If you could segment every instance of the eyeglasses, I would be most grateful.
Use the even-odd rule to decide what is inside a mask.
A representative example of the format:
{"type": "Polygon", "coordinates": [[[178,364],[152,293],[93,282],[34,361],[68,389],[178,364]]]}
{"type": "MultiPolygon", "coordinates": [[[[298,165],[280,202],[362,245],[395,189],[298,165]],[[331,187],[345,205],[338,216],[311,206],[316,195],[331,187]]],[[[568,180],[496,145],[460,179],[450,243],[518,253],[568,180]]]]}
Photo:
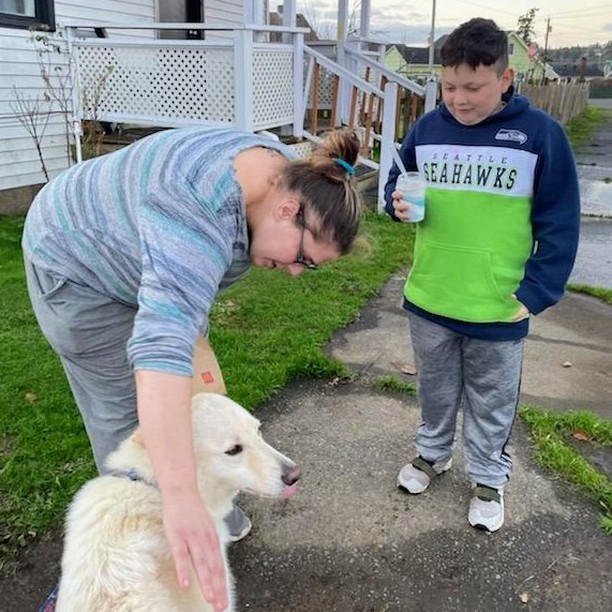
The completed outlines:
{"type": "Polygon", "coordinates": [[[319,266],[310,260],[305,259],[304,252],[304,238],[305,230],[308,229],[305,222],[304,210],[301,207],[298,213],[298,222],[301,228],[301,234],[299,247],[296,259],[293,263],[298,264],[310,270],[317,270],[319,266]]]}

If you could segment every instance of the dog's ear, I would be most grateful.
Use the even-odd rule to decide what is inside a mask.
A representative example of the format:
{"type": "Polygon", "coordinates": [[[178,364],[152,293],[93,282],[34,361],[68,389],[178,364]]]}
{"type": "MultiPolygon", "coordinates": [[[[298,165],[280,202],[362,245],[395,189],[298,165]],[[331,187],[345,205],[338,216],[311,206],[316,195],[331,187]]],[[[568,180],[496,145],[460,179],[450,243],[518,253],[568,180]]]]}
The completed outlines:
{"type": "Polygon", "coordinates": [[[144,447],[144,438],[142,432],[140,428],[137,428],[131,435],[130,437],[133,442],[139,445],[144,447]]]}

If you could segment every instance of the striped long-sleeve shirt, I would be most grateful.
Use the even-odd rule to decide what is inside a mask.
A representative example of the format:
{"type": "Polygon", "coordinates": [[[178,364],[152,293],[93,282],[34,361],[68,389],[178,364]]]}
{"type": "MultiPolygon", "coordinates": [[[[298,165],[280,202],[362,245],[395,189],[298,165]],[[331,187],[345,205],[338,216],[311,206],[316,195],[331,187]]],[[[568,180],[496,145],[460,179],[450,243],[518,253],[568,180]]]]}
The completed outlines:
{"type": "Polygon", "coordinates": [[[256,146],[274,148],[288,158],[295,158],[293,150],[269,138],[228,129],[210,128],[186,128],[160,132],[113,153],[84,162],[69,169],[50,182],[38,195],[29,210],[23,234],[24,254],[38,267],[63,275],[69,279],[137,309],[132,337],[128,341],[128,356],[133,367],[191,376],[193,348],[198,332],[207,329],[209,312],[219,290],[235,281],[246,272],[249,264],[249,242],[243,194],[234,171],[233,160],[238,153],[256,146]]]}

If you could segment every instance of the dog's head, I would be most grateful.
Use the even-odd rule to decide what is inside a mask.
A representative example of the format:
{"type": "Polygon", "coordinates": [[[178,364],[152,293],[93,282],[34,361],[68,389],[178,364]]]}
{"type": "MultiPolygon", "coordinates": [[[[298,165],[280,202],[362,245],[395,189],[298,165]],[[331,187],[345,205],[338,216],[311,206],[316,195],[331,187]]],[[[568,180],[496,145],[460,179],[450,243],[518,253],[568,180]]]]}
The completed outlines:
{"type": "Polygon", "coordinates": [[[295,491],[300,472],[293,462],[264,441],[260,433],[260,422],[246,410],[228,397],[210,393],[201,393],[194,396],[192,402],[194,448],[202,493],[206,496],[213,496],[217,493],[233,496],[240,491],[262,496],[291,496],[295,491]]]}

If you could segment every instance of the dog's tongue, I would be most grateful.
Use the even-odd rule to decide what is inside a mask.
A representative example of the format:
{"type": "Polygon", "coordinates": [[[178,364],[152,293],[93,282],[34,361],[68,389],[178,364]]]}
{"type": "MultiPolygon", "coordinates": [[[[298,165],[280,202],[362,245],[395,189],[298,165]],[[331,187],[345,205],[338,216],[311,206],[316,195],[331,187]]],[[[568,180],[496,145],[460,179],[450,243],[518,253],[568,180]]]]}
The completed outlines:
{"type": "Polygon", "coordinates": [[[282,497],[289,498],[293,496],[297,491],[297,483],[292,484],[292,485],[285,487],[282,493],[282,497]]]}

